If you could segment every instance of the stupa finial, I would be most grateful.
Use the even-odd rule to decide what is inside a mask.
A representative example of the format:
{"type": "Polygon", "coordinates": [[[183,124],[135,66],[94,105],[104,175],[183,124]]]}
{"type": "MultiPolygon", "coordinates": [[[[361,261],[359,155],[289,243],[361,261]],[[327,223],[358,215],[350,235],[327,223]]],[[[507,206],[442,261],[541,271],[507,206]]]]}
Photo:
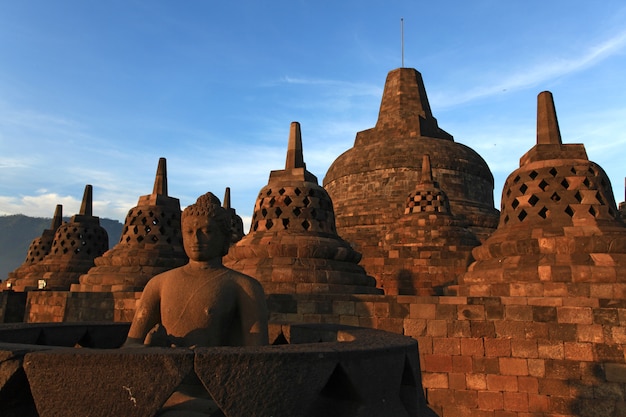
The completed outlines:
{"type": "Polygon", "coordinates": [[[433,182],[432,169],[431,167],[430,156],[429,154],[423,154],[422,170],[421,180],[424,184],[424,182],[433,182]]]}
{"type": "Polygon", "coordinates": [[[228,209],[232,208],[231,207],[231,206],[230,187],[226,187],[223,202],[223,208],[228,209]]]}
{"type": "Polygon", "coordinates": [[[92,195],[93,192],[92,185],[87,184],[85,187],[83,198],[79,214],[85,216],[92,216],[93,211],[92,208],[93,207],[92,200],[93,202],[92,195]]]}
{"type": "Polygon", "coordinates": [[[163,195],[168,196],[167,178],[166,159],[162,157],[160,157],[157,170],[153,190],[153,194],[158,195],[163,195]]]}
{"type": "Polygon", "coordinates": [[[57,204],[55,210],[51,225],[51,230],[57,231],[56,230],[62,223],[62,206],[61,204],[57,204]]]}
{"type": "Polygon", "coordinates": [[[285,169],[287,170],[297,168],[306,168],[306,164],[304,163],[302,141],[300,123],[298,122],[291,122],[290,129],[286,162],[285,169]]]}
{"type": "Polygon", "coordinates": [[[537,144],[562,144],[560,132],[553,99],[552,93],[548,91],[544,91],[538,95],[537,114],[537,144]]]}

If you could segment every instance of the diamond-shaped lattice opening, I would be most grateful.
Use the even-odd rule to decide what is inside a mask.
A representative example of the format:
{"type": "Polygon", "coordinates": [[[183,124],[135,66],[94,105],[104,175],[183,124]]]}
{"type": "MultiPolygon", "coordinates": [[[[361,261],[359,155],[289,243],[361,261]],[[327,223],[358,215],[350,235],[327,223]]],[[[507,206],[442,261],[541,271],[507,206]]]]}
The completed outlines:
{"type": "Polygon", "coordinates": [[[552,168],[548,171],[554,178],[557,175],[558,171],[553,167],[554,168],[552,168]]]}
{"type": "Polygon", "coordinates": [[[544,180],[542,180],[539,184],[538,186],[543,190],[541,191],[545,191],[546,188],[549,184],[544,180]]]}
{"type": "Polygon", "coordinates": [[[302,223],[301,222],[302,226],[305,230],[308,230],[310,227],[310,223],[306,220],[305,219],[302,223]]]}
{"type": "Polygon", "coordinates": [[[555,192],[551,195],[550,199],[555,202],[557,202],[561,200],[561,197],[555,192]]]}
{"type": "Polygon", "coordinates": [[[520,182],[518,181],[521,179],[519,175],[517,175],[513,180],[514,183],[520,182]]]}
{"type": "Polygon", "coordinates": [[[147,221],[146,217],[143,217],[141,218],[141,222],[144,226],[147,222],[147,221]]]}
{"type": "Polygon", "coordinates": [[[588,188],[590,187],[590,182],[588,178],[586,176],[582,183],[588,188]]]}
{"type": "Polygon", "coordinates": [[[519,203],[517,199],[514,199],[512,203],[511,202],[511,207],[512,205],[513,209],[516,209],[519,205],[519,203]]]}
{"type": "Polygon", "coordinates": [[[265,225],[268,230],[272,228],[273,227],[273,223],[271,219],[267,219],[265,225]]]}
{"type": "Polygon", "coordinates": [[[574,198],[579,202],[577,203],[581,203],[583,198],[582,197],[582,196],[579,191],[577,191],[574,196],[574,198]]]}
{"type": "Polygon", "coordinates": [[[253,226],[252,227],[253,230],[256,231],[257,231],[258,227],[258,222],[254,222],[253,226]]]}
{"type": "Polygon", "coordinates": [[[565,179],[563,179],[560,184],[566,189],[568,189],[569,185],[568,181],[565,179]]]}
{"type": "Polygon", "coordinates": [[[564,211],[567,214],[571,217],[573,217],[574,213],[574,210],[568,205],[564,211]]]}
{"type": "Polygon", "coordinates": [[[294,191],[294,193],[297,195],[295,196],[299,196],[302,192],[299,188],[295,188],[294,191]]]}
{"type": "Polygon", "coordinates": [[[282,209],[281,211],[280,207],[277,207],[275,210],[275,215],[278,217],[280,217],[282,213],[282,209]]]}
{"type": "Polygon", "coordinates": [[[79,252],[80,254],[81,249],[80,248],[76,248],[74,251],[74,253],[78,254],[79,252]]]}
{"type": "Polygon", "coordinates": [[[589,212],[594,218],[598,214],[596,210],[595,210],[593,206],[590,206],[589,211],[589,212]]]}
{"type": "Polygon", "coordinates": [[[537,203],[539,200],[539,199],[536,195],[532,194],[528,201],[530,205],[534,207],[537,203]]]}
{"type": "Polygon", "coordinates": [[[288,206],[293,202],[291,198],[288,196],[286,196],[284,200],[284,204],[287,206],[288,206]]]}
{"type": "Polygon", "coordinates": [[[266,217],[267,215],[267,209],[263,208],[261,211],[262,217],[266,217]]]}
{"type": "Polygon", "coordinates": [[[147,225],[144,229],[146,234],[150,233],[151,232],[151,228],[148,226],[147,225]]]}
{"type": "Polygon", "coordinates": [[[303,203],[305,207],[308,207],[310,203],[310,201],[308,197],[306,197],[303,199],[303,203]]]}
{"type": "Polygon", "coordinates": [[[602,205],[606,205],[602,196],[600,192],[597,192],[595,196],[598,202],[602,205]]]}
{"type": "Polygon", "coordinates": [[[280,194],[278,195],[282,195],[284,194],[286,190],[284,188],[280,188],[282,189],[279,189],[278,193],[280,194]]]}
{"type": "Polygon", "coordinates": [[[309,410],[309,415],[314,417],[330,415],[329,410],[333,411],[332,415],[349,416],[349,417],[356,416],[363,403],[355,385],[350,379],[347,373],[341,365],[337,365],[335,369],[311,406],[309,410]]]}
{"type": "Polygon", "coordinates": [[[138,236],[137,239],[138,242],[142,242],[144,239],[144,237],[142,236],[138,236]]]}
{"type": "Polygon", "coordinates": [[[138,232],[138,227],[136,226],[134,226],[133,231],[134,234],[137,234],[138,232]]]}
{"type": "Polygon", "coordinates": [[[575,175],[576,175],[576,171],[575,167],[572,167],[570,170],[571,173],[575,175]]]}
{"type": "Polygon", "coordinates": [[[534,170],[529,173],[529,177],[534,180],[538,175],[538,173],[534,170]]]}
{"type": "Polygon", "coordinates": [[[314,189],[309,189],[308,194],[308,196],[313,197],[314,197],[316,193],[314,189]]]}
{"type": "Polygon", "coordinates": [[[519,189],[522,194],[526,194],[524,193],[527,191],[528,187],[526,184],[522,184],[519,189]]]}
{"type": "Polygon", "coordinates": [[[522,221],[527,217],[527,213],[526,211],[522,209],[518,215],[519,216],[517,216],[520,221],[522,221]]]}
{"type": "Polygon", "coordinates": [[[155,225],[157,225],[159,222],[159,220],[155,218],[155,219],[152,220],[152,224],[155,225]]]}
{"type": "Polygon", "coordinates": [[[299,217],[301,213],[301,209],[297,207],[295,208],[294,208],[292,212],[293,212],[293,214],[297,217],[299,217]]]}
{"type": "Polygon", "coordinates": [[[270,207],[273,207],[276,202],[276,200],[273,196],[269,201],[269,203],[268,201],[270,207]]]}
{"type": "Polygon", "coordinates": [[[266,196],[270,196],[272,194],[272,190],[270,189],[269,188],[266,192],[266,196]]]}
{"type": "Polygon", "coordinates": [[[592,167],[590,167],[589,166],[588,171],[591,175],[596,175],[596,174],[592,167]]]}
{"type": "Polygon", "coordinates": [[[154,217],[154,212],[153,211],[149,211],[149,217],[154,217]]]}
{"type": "Polygon", "coordinates": [[[508,187],[506,194],[507,197],[509,197],[511,193],[511,189],[509,188],[508,187]]]}
{"type": "Polygon", "coordinates": [[[131,239],[128,235],[125,239],[126,243],[130,242],[131,239]]]}
{"type": "Polygon", "coordinates": [[[159,239],[156,235],[152,235],[151,240],[156,243],[159,239]]]}
{"type": "Polygon", "coordinates": [[[282,221],[284,229],[288,229],[289,225],[289,220],[288,218],[284,218],[283,220],[282,218],[282,221]]]}
{"type": "Polygon", "coordinates": [[[540,211],[539,209],[538,215],[544,219],[546,219],[549,215],[549,210],[545,207],[543,207],[540,211]]]}

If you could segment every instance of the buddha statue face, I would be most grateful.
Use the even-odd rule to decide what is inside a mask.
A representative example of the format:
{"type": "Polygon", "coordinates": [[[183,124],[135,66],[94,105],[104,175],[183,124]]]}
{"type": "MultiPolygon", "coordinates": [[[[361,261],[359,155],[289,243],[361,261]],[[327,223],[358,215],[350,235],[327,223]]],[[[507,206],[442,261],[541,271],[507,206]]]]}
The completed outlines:
{"type": "Polygon", "coordinates": [[[183,211],[182,218],[183,245],[186,253],[191,261],[206,262],[213,259],[221,259],[228,251],[231,231],[230,222],[230,216],[226,209],[222,208],[219,200],[211,192],[199,197],[196,203],[188,207],[183,211]]]}
{"type": "Polygon", "coordinates": [[[222,257],[228,236],[224,234],[218,223],[212,219],[207,217],[194,215],[185,217],[182,223],[183,245],[186,253],[191,260],[199,262],[205,262],[213,259],[222,257]]]}

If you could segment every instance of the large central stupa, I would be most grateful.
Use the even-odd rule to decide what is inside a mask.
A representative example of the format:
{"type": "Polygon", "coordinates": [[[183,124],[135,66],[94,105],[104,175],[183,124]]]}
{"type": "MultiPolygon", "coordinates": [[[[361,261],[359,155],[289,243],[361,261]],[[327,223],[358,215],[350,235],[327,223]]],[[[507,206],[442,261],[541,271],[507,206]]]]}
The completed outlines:
{"type": "Polygon", "coordinates": [[[440,128],[432,114],[421,75],[417,70],[410,68],[398,68],[388,73],[376,127],[357,133],[354,146],[338,157],[330,167],[322,183],[333,200],[338,233],[364,255],[361,263],[370,274],[379,278],[385,255],[381,248],[381,241],[394,223],[403,215],[407,197],[421,179],[423,154],[430,155],[432,172],[447,195],[452,215],[467,222],[468,228],[483,240],[497,227],[499,217],[493,202],[493,177],[485,161],[472,149],[454,141],[452,136],[440,128]]]}

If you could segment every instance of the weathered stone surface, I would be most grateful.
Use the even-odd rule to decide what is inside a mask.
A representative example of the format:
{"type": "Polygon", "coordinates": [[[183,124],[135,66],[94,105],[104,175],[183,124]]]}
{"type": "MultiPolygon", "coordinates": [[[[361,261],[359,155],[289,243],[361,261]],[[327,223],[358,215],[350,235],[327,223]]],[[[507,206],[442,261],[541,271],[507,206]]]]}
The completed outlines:
{"type": "Polygon", "coordinates": [[[193,368],[193,353],[185,349],[153,348],[139,349],[96,350],[88,349],[56,349],[52,351],[27,353],[24,359],[24,367],[37,407],[40,417],[55,416],[135,416],[140,417],[153,416],[184,378],[193,368]]]}
{"type": "Polygon", "coordinates": [[[389,259],[387,254],[379,247],[379,243],[403,214],[407,196],[420,180],[422,157],[425,153],[430,155],[433,173],[448,196],[452,213],[466,220],[471,231],[483,239],[497,227],[498,212],[493,206],[493,177],[486,163],[476,152],[464,145],[454,142],[451,135],[439,128],[430,108],[421,75],[416,70],[409,68],[400,68],[390,72],[386,82],[377,123],[374,128],[357,133],[354,146],[338,157],[329,168],[322,183],[333,201],[339,234],[363,254],[362,266],[380,281],[383,264],[389,259]]]}
{"type": "Polygon", "coordinates": [[[375,280],[358,264],[361,255],[337,235],[332,201],[325,190],[318,185],[316,177],[307,170],[303,160],[300,125],[294,121],[291,126],[285,170],[271,171],[268,184],[260,192],[256,202],[250,233],[232,247],[224,258],[224,265],[259,279],[267,293],[376,293],[381,291],[375,288],[375,280]]]}
{"type": "Polygon", "coordinates": [[[179,199],[168,196],[166,159],[160,157],[152,194],[140,196],[137,206],[128,211],[119,243],[94,261],[95,265],[79,278],[80,283],[73,284],[70,290],[79,292],[88,291],[94,292],[127,291],[141,291],[150,278],[160,273],[185,264],[187,260],[182,244],[181,225],[180,215],[181,211],[179,199]]]}

